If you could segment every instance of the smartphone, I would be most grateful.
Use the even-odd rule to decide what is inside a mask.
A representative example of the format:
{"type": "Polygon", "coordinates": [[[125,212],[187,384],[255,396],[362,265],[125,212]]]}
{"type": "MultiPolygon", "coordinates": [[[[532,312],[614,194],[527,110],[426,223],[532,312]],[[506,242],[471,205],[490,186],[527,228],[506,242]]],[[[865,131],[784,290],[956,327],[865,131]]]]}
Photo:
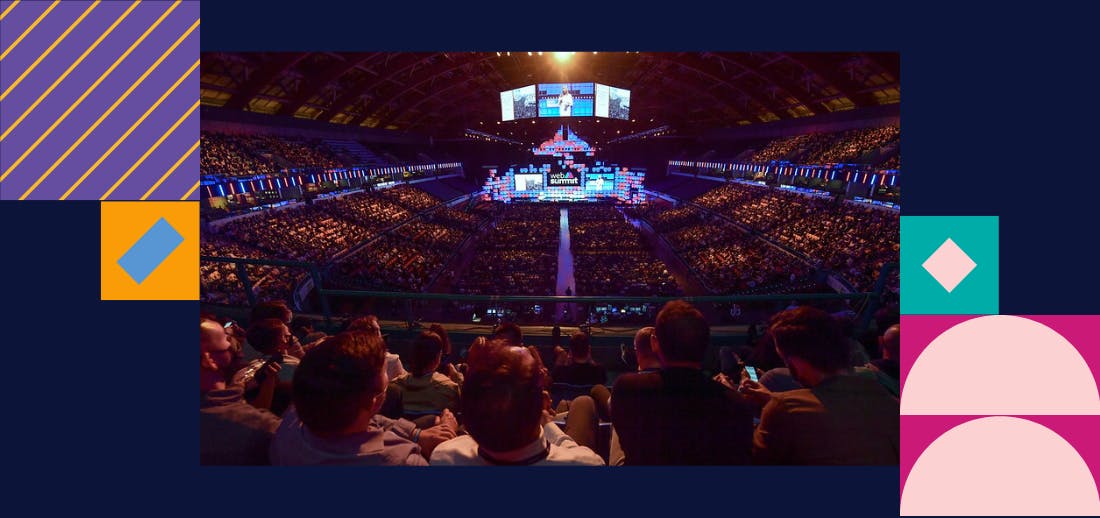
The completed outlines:
{"type": "Polygon", "coordinates": [[[745,369],[748,375],[750,380],[754,382],[758,382],[758,376],[755,368],[751,366],[746,366],[745,369]]]}
{"type": "Polygon", "coordinates": [[[232,327],[234,324],[234,322],[232,321],[227,321],[223,326],[224,329],[228,329],[232,327]]]}

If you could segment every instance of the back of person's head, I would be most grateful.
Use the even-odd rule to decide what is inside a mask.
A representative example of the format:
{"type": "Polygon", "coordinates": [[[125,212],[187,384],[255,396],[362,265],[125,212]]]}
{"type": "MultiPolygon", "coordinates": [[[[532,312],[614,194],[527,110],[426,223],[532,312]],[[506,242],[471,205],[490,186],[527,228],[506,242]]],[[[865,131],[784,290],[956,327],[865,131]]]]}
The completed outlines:
{"type": "Polygon", "coordinates": [[[440,323],[430,325],[429,330],[437,335],[442,339],[443,347],[442,353],[448,355],[452,353],[452,344],[448,334],[444,327],[440,323]]]}
{"type": "Polygon", "coordinates": [[[689,303],[681,299],[667,302],[657,315],[654,333],[657,338],[659,355],[663,363],[678,361],[695,362],[702,362],[710,339],[710,331],[709,326],[701,312],[689,303]]]}
{"type": "Polygon", "coordinates": [[[502,452],[516,449],[528,444],[538,436],[543,410],[544,371],[528,349],[514,345],[505,339],[496,338],[487,342],[476,342],[471,348],[467,357],[468,370],[462,388],[461,406],[466,429],[480,446],[492,451],[502,452]]]}
{"type": "Polygon", "coordinates": [[[651,346],[652,337],[655,329],[653,326],[648,326],[640,329],[635,335],[633,344],[635,352],[638,356],[647,357],[653,357],[654,353],[651,346]]]}
{"type": "Polygon", "coordinates": [[[899,360],[900,342],[900,324],[896,324],[888,328],[887,328],[882,337],[882,343],[884,352],[892,359],[899,360]]]}
{"type": "Polygon", "coordinates": [[[776,347],[783,357],[797,356],[817,369],[824,372],[834,372],[848,367],[849,351],[848,346],[842,339],[837,322],[832,316],[821,310],[809,306],[780,312],[773,320],[769,330],[775,341],[776,347]]]}
{"type": "Polygon", "coordinates": [[[571,354],[574,359],[583,359],[589,357],[591,351],[589,334],[582,331],[578,331],[571,336],[569,345],[571,354]]]}
{"type": "Polygon", "coordinates": [[[444,347],[441,337],[432,331],[424,331],[414,340],[412,348],[410,363],[412,374],[419,376],[423,375],[434,370],[435,365],[439,360],[444,347]]]}
{"type": "Polygon", "coordinates": [[[293,313],[284,300],[273,300],[263,302],[256,305],[252,310],[250,318],[250,325],[254,325],[254,323],[260,320],[272,318],[278,319],[285,324],[289,324],[292,319],[293,313]]]}
{"type": "Polygon", "coordinates": [[[378,318],[372,315],[365,316],[356,318],[350,321],[346,329],[347,332],[374,334],[380,335],[381,332],[378,318]]]}
{"type": "Polygon", "coordinates": [[[248,330],[247,337],[249,345],[259,352],[266,355],[270,355],[280,351],[287,345],[286,332],[287,334],[287,328],[283,321],[277,318],[268,318],[253,322],[248,330]]]}
{"type": "Polygon", "coordinates": [[[385,351],[380,339],[376,336],[360,333],[342,333],[329,338],[306,353],[295,372],[293,380],[293,401],[300,419],[311,432],[324,435],[338,434],[354,424],[363,412],[376,413],[384,398],[387,382],[385,371],[385,351]]]}
{"type": "Polygon", "coordinates": [[[494,339],[502,339],[508,341],[510,345],[517,346],[521,346],[523,343],[523,334],[521,328],[517,325],[511,322],[504,322],[497,326],[494,330],[492,337],[494,339]]]}

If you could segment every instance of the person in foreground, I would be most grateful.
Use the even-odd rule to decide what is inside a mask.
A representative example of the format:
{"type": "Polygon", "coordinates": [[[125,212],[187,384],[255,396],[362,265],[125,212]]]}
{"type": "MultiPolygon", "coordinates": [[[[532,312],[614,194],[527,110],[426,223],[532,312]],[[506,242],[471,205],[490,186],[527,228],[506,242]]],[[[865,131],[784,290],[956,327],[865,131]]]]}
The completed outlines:
{"type": "MultiPolygon", "coordinates": [[[[516,346],[503,339],[495,339],[472,346],[467,357],[468,371],[462,387],[461,407],[465,426],[469,434],[447,441],[435,448],[431,456],[431,465],[604,465],[603,459],[587,446],[582,446],[551,421],[549,394],[545,390],[546,371],[529,348],[516,346]]],[[[566,426],[567,432],[572,428],[588,428],[587,433],[593,436],[596,423],[595,406],[588,396],[582,396],[587,402],[571,410],[566,426]]]]}
{"type": "Polygon", "coordinates": [[[389,419],[377,414],[384,403],[387,384],[385,348],[379,336],[363,333],[343,333],[328,339],[306,353],[294,376],[293,385],[293,406],[287,411],[271,445],[271,462],[276,465],[352,464],[357,465],[427,465],[426,459],[436,445],[455,436],[456,422],[451,412],[445,412],[436,426],[421,431],[411,421],[389,419]]]}
{"type": "Polygon", "coordinates": [[[280,423],[279,417],[269,411],[279,368],[279,364],[265,364],[263,368],[266,375],[265,382],[260,384],[260,394],[250,404],[244,400],[244,387],[227,383],[230,376],[230,369],[233,362],[233,350],[223,325],[213,320],[200,319],[200,419],[199,423],[200,465],[263,465],[269,463],[268,448],[274,434],[280,423]]]}
{"type": "Polygon", "coordinates": [[[667,303],[658,313],[650,347],[659,359],[661,370],[654,372],[641,372],[620,375],[613,386],[610,407],[611,418],[622,452],[613,450],[610,455],[613,465],[620,464],[620,455],[625,455],[626,465],[726,465],[749,464],[751,453],[753,407],[743,396],[705,375],[701,367],[710,341],[710,329],[701,312],[686,301],[676,300],[667,303]]]}
{"type": "Polygon", "coordinates": [[[770,326],[776,349],[795,379],[806,388],[773,393],[758,383],[744,379],[739,389],[758,403],[764,403],[760,423],[755,432],[752,461],[756,464],[845,465],[887,465],[899,463],[899,402],[873,378],[857,375],[848,367],[849,352],[834,320],[823,311],[807,306],[779,313],[770,326]]]}

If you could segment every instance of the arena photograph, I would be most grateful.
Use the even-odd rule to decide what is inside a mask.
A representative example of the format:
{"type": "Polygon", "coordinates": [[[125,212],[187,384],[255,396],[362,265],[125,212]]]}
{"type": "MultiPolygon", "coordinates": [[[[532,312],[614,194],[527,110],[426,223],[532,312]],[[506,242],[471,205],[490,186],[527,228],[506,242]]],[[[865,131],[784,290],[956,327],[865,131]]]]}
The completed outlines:
{"type": "Polygon", "coordinates": [[[200,455],[201,465],[331,465],[504,466],[899,465],[899,373],[900,57],[887,52],[511,52],[205,52],[201,56],[200,455]]]}

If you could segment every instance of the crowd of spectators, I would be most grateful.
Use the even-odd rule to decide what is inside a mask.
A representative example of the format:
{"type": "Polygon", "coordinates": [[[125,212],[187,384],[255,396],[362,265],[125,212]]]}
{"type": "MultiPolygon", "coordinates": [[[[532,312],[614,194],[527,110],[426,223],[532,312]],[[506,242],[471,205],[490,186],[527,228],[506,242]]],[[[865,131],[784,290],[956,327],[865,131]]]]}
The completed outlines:
{"type": "Polygon", "coordinates": [[[559,237],[559,213],[557,207],[528,204],[514,204],[501,209],[492,227],[479,237],[477,245],[472,253],[474,257],[467,269],[458,276],[453,286],[458,293],[483,294],[553,295],[556,281],[559,237]]]}
{"type": "Polygon", "coordinates": [[[857,129],[834,133],[814,133],[776,139],[754,153],[749,160],[754,163],[768,163],[774,161],[787,161],[800,164],[821,164],[857,162],[870,153],[893,143],[900,139],[900,126],[893,125],[885,127],[857,129]]]}
{"type": "MultiPolygon", "coordinates": [[[[203,301],[221,304],[242,306],[248,304],[249,300],[237,272],[237,265],[233,263],[211,262],[202,261],[200,265],[200,296],[203,301]]],[[[244,265],[257,300],[276,299],[288,300],[295,283],[299,276],[306,274],[305,270],[269,265],[244,265]]],[[[200,254],[204,256],[214,256],[234,258],[265,258],[270,256],[262,250],[239,243],[214,239],[200,243],[200,254]]]]}
{"type": "Polygon", "coordinates": [[[802,159],[802,163],[813,164],[840,163],[848,163],[857,161],[867,153],[885,146],[900,138],[900,127],[895,125],[876,128],[871,128],[847,131],[836,135],[831,143],[822,150],[809,154],[802,159]]]}
{"type": "Polygon", "coordinates": [[[898,153],[885,161],[878,167],[882,169],[895,170],[901,170],[900,153],[898,153]]]}
{"type": "Polygon", "coordinates": [[[322,169],[339,168],[345,166],[336,155],[319,142],[271,135],[238,135],[204,131],[200,135],[200,172],[204,175],[247,176],[259,174],[272,174],[289,169],[306,168],[318,168],[322,169]]]}
{"type": "MultiPolygon", "coordinates": [[[[696,204],[748,227],[768,239],[805,256],[815,267],[830,270],[840,274],[860,290],[870,290],[883,264],[898,261],[899,239],[899,216],[897,212],[842,202],[830,197],[817,197],[752,185],[729,183],[711,190],[693,200],[696,204]]],[[[778,277],[785,270],[794,282],[810,273],[798,262],[758,241],[750,246],[749,241],[736,239],[737,232],[732,229],[723,230],[724,221],[682,209],[673,222],[696,221],[701,224],[677,229],[662,215],[656,215],[654,224],[689,263],[706,277],[708,282],[724,280],[759,286],[781,281],[778,277]],[[723,261],[744,256],[744,261],[735,260],[727,265],[732,269],[757,265],[758,274],[746,277],[722,269],[723,261]],[[709,250],[699,244],[725,244],[709,250]],[[760,270],[771,270],[770,275],[760,270]]],[[[721,287],[730,285],[720,281],[721,287]]]]}
{"type": "Polygon", "coordinates": [[[272,174],[278,171],[277,165],[270,159],[255,155],[249,151],[239,137],[232,135],[203,131],[200,136],[200,171],[202,175],[209,175],[246,176],[258,174],[272,174]]]}
{"type": "Polygon", "coordinates": [[[640,231],[625,219],[623,214],[615,207],[610,205],[583,206],[576,205],[569,208],[570,238],[574,261],[574,275],[576,283],[576,295],[670,296],[681,293],[675,280],[663,262],[656,258],[644,242],[640,231]]]}
{"type": "Polygon", "coordinates": [[[206,314],[200,318],[200,463],[204,465],[585,465],[895,465],[899,464],[899,363],[900,324],[884,321],[877,324],[874,351],[863,351],[836,316],[811,306],[793,306],[769,318],[762,336],[750,334],[751,345],[735,351],[722,347],[722,367],[717,373],[703,369],[712,344],[710,324],[699,310],[683,300],[669,302],[635,336],[630,350],[637,372],[611,372],[591,357],[591,337],[582,330],[571,335],[568,350],[555,346],[551,366],[537,347],[525,344],[523,329],[507,322],[460,348],[442,326],[433,325],[413,338],[410,350],[403,356],[391,352],[377,317],[350,318],[341,332],[331,335],[302,326],[283,302],[265,302],[254,308],[247,327],[206,314]]]}
{"type": "Polygon", "coordinates": [[[290,260],[323,263],[330,261],[336,255],[372,236],[372,229],[350,220],[334,216],[323,203],[303,205],[277,210],[265,211],[253,216],[241,218],[223,223],[212,234],[233,242],[242,242],[267,252],[270,257],[290,260]]]}
{"type": "Polygon", "coordinates": [[[428,209],[439,204],[440,200],[428,193],[415,187],[404,185],[400,185],[392,188],[380,191],[381,196],[392,201],[414,213],[428,209]]]}

